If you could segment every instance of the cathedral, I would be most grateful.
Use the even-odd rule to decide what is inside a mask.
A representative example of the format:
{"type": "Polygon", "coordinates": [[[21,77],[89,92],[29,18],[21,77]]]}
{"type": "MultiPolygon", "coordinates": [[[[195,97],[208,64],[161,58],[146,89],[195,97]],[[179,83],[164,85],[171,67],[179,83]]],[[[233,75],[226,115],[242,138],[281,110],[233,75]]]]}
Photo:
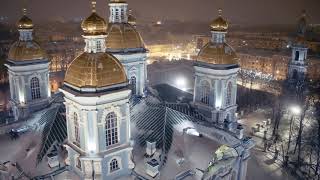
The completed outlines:
{"type": "MultiPolygon", "coordinates": [[[[59,94],[52,98],[49,83],[49,61],[45,53],[33,38],[33,24],[24,9],[23,17],[18,21],[19,40],[13,44],[10,50],[7,63],[9,73],[12,109],[16,120],[27,119],[31,114],[40,110],[44,112],[39,121],[39,126],[47,120],[60,113],[60,118],[59,135],[50,133],[54,127],[55,120],[45,133],[47,138],[52,137],[55,141],[44,141],[38,160],[42,159],[54,143],[62,145],[66,150],[65,167],[69,173],[74,175],[79,179],[99,179],[103,180],[120,179],[182,179],[191,175],[194,179],[217,180],[245,180],[250,152],[254,145],[254,141],[244,135],[243,128],[237,121],[236,113],[237,107],[236,101],[237,93],[237,74],[239,70],[237,54],[227,43],[225,37],[228,31],[228,22],[222,17],[222,10],[219,10],[219,16],[210,23],[210,29],[212,36],[210,42],[203,47],[194,61],[194,87],[193,94],[187,94],[192,100],[186,103],[170,102],[158,96],[169,93],[147,86],[147,68],[146,61],[148,52],[140,35],[135,26],[137,21],[129,11],[127,2],[123,0],[111,0],[109,4],[110,16],[108,22],[96,12],[96,1],[92,1],[92,13],[81,22],[82,34],[85,43],[84,52],[74,59],[66,72],[63,86],[60,88],[61,102],[56,99],[59,94]]],[[[172,93],[183,94],[177,89],[172,89],[172,93]]]]}

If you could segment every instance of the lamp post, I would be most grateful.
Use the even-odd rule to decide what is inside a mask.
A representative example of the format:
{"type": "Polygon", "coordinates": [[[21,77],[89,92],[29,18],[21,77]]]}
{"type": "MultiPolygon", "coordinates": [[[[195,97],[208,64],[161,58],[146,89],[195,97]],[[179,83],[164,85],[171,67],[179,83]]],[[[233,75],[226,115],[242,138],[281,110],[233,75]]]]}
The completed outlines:
{"type": "Polygon", "coordinates": [[[289,136],[287,149],[287,153],[286,153],[284,165],[286,166],[288,165],[289,155],[288,156],[291,142],[291,138],[292,126],[293,120],[295,115],[299,115],[301,113],[301,109],[300,107],[295,105],[295,106],[290,107],[291,117],[289,131],[289,136]]]}

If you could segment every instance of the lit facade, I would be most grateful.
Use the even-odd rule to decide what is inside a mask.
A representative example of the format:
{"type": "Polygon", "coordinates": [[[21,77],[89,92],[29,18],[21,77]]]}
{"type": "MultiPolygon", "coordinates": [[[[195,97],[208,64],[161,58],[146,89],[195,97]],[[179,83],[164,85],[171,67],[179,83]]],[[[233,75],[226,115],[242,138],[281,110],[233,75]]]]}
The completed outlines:
{"type": "Polygon", "coordinates": [[[120,60],[124,67],[129,80],[130,85],[133,95],[144,96],[144,91],[146,86],[147,80],[147,65],[146,61],[148,52],[140,35],[137,31],[135,27],[135,22],[132,22],[133,18],[128,15],[128,5],[126,1],[111,0],[109,4],[110,10],[109,23],[108,28],[108,32],[106,40],[106,51],[113,54],[116,58],[120,60]],[[128,22],[128,19],[132,21],[128,22]]]}
{"type": "MultiPolygon", "coordinates": [[[[119,61],[112,55],[105,52],[105,43],[107,24],[103,19],[97,15],[94,8],[92,14],[87,19],[82,22],[83,35],[86,45],[83,53],[74,60],[69,67],[65,76],[64,85],[61,89],[65,96],[65,100],[66,112],[68,140],[66,145],[68,152],[67,162],[78,175],[83,179],[105,179],[103,180],[115,179],[121,176],[129,175],[134,165],[131,159],[131,155],[132,147],[130,141],[130,120],[129,99],[132,91],[128,88],[128,81],[123,67],[119,61]]],[[[95,8],[95,1],[93,5],[95,8]]]]}
{"type": "MultiPolygon", "coordinates": [[[[237,57],[232,48],[226,43],[225,38],[228,28],[228,23],[222,18],[220,10],[219,17],[210,24],[212,36],[210,41],[205,46],[201,48],[194,65],[195,73],[194,93],[193,104],[201,115],[206,118],[207,121],[224,129],[226,134],[228,132],[240,139],[243,139],[243,129],[241,125],[237,123],[237,118],[235,115],[237,107],[236,103],[237,81],[237,74],[240,68],[238,64],[237,57]]],[[[250,152],[246,150],[242,156],[242,158],[235,158],[235,162],[215,162],[211,170],[206,171],[204,174],[203,179],[212,179],[216,180],[221,179],[235,179],[242,180],[246,179],[246,171],[248,160],[250,156],[250,152]],[[222,163],[221,167],[218,163],[222,163]]],[[[233,157],[238,157],[235,152],[233,157]]]]}
{"type": "Polygon", "coordinates": [[[227,123],[231,125],[236,122],[235,114],[237,106],[236,101],[237,84],[236,83],[239,67],[236,54],[231,47],[226,44],[225,37],[228,27],[226,21],[217,19],[211,26],[212,37],[209,43],[206,44],[200,51],[194,66],[195,70],[194,97],[194,103],[212,122],[222,124],[227,123]]]}
{"type": "Polygon", "coordinates": [[[49,82],[49,62],[45,53],[41,48],[38,43],[33,40],[33,25],[31,20],[25,14],[18,23],[18,28],[20,35],[19,40],[14,43],[11,47],[9,53],[6,65],[8,69],[10,88],[10,95],[11,93],[10,102],[15,119],[15,120],[24,119],[28,117],[31,113],[44,108],[48,106],[50,101],[51,92],[49,82]]]}

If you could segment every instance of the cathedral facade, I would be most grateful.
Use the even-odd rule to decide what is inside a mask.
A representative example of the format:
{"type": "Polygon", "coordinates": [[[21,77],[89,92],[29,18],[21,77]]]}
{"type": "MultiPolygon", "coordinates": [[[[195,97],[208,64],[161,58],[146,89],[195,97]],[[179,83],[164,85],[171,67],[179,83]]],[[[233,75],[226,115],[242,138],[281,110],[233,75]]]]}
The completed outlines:
{"type": "Polygon", "coordinates": [[[211,39],[200,51],[194,65],[195,71],[194,96],[193,103],[206,118],[210,122],[219,124],[221,126],[226,126],[230,131],[234,131],[240,136],[242,136],[240,132],[242,129],[237,127],[237,124],[235,115],[237,108],[236,102],[237,86],[237,74],[240,68],[238,64],[236,54],[232,48],[226,43],[225,36],[228,29],[228,22],[221,17],[222,10],[219,10],[219,17],[211,22],[210,28],[212,36],[211,39]]]}
{"type": "Polygon", "coordinates": [[[123,66],[119,60],[111,54],[105,52],[105,44],[107,25],[104,19],[96,13],[94,0],[92,14],[82,22],[81,26],[84,32],[83,36],[85,40],[86,44],[84,52],[73,61],[66,73],[64,85],[61,90],[65,97],[66,114],[68,139],[66,144],[68,152],[68,157],[67,162],[78,175],[83,179],[115,179],[121,176],[130,174],[131,170],[134,166],[131,160],[131,155],[132,147],[130,141],[130,121],[129,100],[131,93],[128,84],[128,80],[123,66]]]}

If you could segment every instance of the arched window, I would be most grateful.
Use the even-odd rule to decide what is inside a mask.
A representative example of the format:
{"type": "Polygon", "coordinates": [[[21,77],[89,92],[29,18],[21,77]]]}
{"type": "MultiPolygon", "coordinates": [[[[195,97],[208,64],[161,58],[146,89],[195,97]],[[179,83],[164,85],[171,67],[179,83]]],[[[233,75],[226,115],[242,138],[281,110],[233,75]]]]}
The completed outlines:
{"type": "Polygon", "coordinates": [[[201,84],[201,86],[200,93],[201,91],[200,98],[201,102],[207,105],[209,105],[209,98],[210,90],[210,86],[209,82],[205,81],[204,80],[201,84]]]}
{"type": "Polygon", "coordinates": [[[105,126],[106,132],[106,145],[109,146],[118,143],[118,132],[117,121],[117,117],[115,113],[113,112],[112,112],[108,114],[106,118],[106,122],[105,126]]]}
{"type": "Polygon", "coordinates": [[[136,93],[136,77],[134,76],[133,75],[130,79],[130,81],[132,93],[134,96],[136,93]]]}
{"type": "Polygon", "coordinates": [[[32,99],[35,100],[33,99],[37,99],[41,98],[40,89],[39,79],[35,77],[34,76],[31,80],[30,84],[31,90],[32,99]]]}
{"type": "Polygon", "coordinates": [[[118,161],[115,159],[113,159],[110,163],[110,172],[113,172],[119,169],[118,161]]]}
{"type": "Polygon", "coordinates": [[[229,82],[227,88],[226,103],[227,106],[231,105],[232,97],[232,84],[233,83],[229,82]]]}
{"type": "Polygon", "coordinates": [[[76,145],[79,146],[80,146],[80,141],[79,126],[79,122],[77,113],[75,113],[73,114],[74,128],[74,140],[76,145]]]}

